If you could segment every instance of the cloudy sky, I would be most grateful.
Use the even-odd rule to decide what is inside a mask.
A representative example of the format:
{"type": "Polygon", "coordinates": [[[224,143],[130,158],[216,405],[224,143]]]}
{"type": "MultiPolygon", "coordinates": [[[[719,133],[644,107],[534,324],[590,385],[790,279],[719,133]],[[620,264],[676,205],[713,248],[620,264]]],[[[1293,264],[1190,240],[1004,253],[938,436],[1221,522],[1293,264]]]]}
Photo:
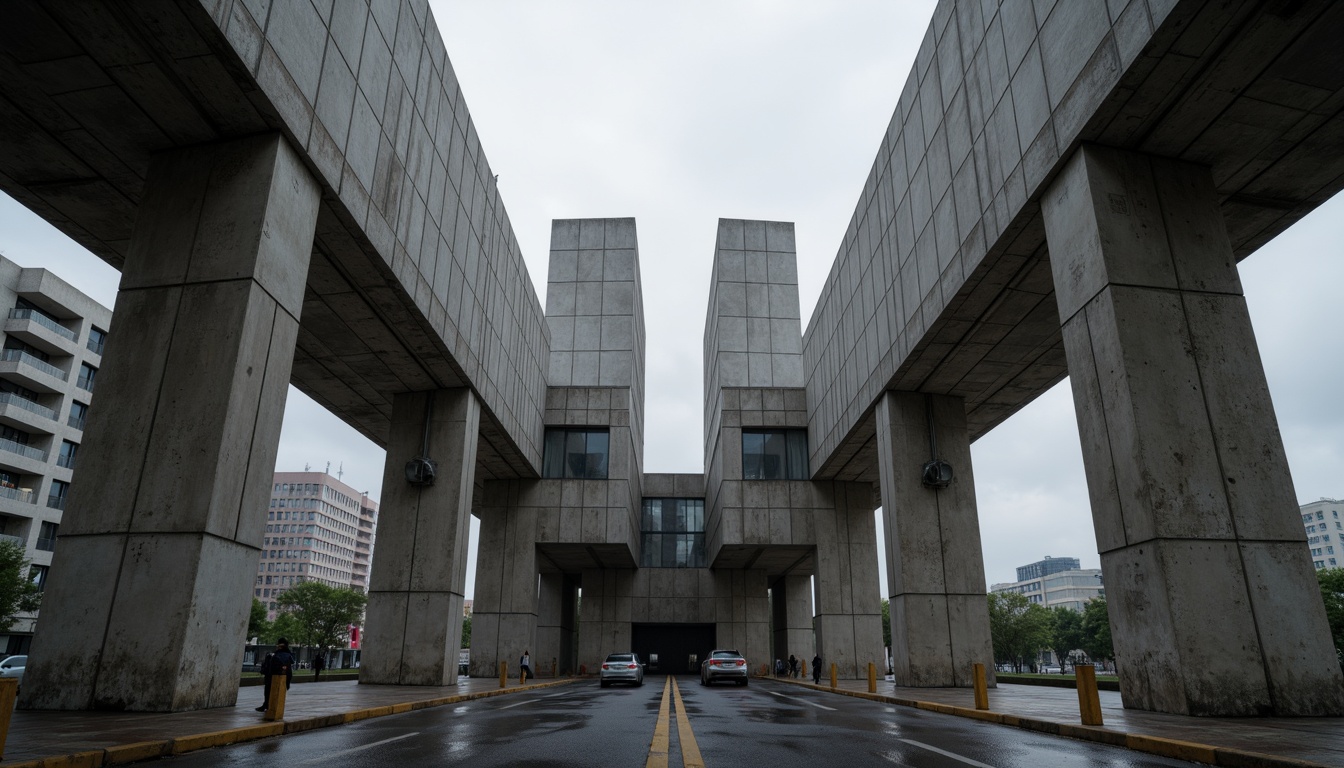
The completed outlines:
{"type": "MultiPolygon", "coordinates": [[[[646,472],[701,472],[702,337],[717,218],[790,220],[796,224],[802,314],[809,318],[932,13],[932,0],[850,0],[844,3],[726,0],[670,3],[430,0],[543,304],[550,224],[553,218],[634,216],[637,220],[647,328],[646,472]]],[[[1344,432],[1338,398],[1344,334],[1335,309],[1344,258],[1344,198],[1336,198],[1241,264],[1242,277],[1286,444],[1299,502],[1344,495],[1344,432]]],[[[1066,381],[972,446],[988,582],[1011,581],[1014,567],[1048,555],[1080,557],[1085,567],[1098,566],[1070,392],[1066,381]]],[[[380,496],[382,451],[291,389],[277,470],[343,468],[346,483],[380,496]]],[[[45,266],[107,305],[113,302],[117,273],[6,197],[0,200],[0,252],[24,266],[45,266]]]]}

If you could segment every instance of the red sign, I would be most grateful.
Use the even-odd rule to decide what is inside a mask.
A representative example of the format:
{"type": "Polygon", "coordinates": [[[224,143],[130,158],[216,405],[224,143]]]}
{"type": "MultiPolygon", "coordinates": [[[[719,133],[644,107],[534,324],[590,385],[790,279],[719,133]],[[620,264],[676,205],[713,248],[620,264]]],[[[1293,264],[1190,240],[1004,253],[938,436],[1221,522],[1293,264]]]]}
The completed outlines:
{"type": "Polygon", "coordinates": [[[360,649],[360,627],[356,625],[350,625],[349,630],[350,643],[349,645],[350,649],[360,649]]]}

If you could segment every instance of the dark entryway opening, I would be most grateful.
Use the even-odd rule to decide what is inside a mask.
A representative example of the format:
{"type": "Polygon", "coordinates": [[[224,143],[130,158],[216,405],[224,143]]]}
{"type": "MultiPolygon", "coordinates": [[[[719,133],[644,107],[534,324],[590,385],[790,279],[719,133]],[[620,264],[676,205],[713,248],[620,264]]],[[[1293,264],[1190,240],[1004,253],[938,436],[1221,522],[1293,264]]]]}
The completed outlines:
{"type": "Polygon", "coordinates": [[[632,649],[646,664],[646,674],[698,674],[700,661],[714,648],[716,634],[714,624],[636,624],[632,625],[632,649]]]}

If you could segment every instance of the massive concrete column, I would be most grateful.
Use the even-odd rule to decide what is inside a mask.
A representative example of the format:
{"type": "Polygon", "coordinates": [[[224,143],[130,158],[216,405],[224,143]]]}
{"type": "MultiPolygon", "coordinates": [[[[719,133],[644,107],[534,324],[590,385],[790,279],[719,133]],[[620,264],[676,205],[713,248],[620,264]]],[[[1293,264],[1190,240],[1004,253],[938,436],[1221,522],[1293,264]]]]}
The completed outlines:
{"type": "Polygon", "coordinates": [[[560,573],[545,573],[540,576],[536,638],[536,646],[533,650],[536,661],[534,668],[538,675],[549,675],[553,659],[557,674],[564,675],[573,673],[574,612],[578,586],[572,578],[560,573]]]}
{"type": "Polygon", "coordinates": [[[817,548],[817,565],[814,586],[816,605],[816,645],[826,663],[836,663],[839,677],[847,679],[867,678],[867,663],[882,664],[885,656],[882,644],[881,615],[873,489],[871,483],[817,483],[823,509],[814,510],[813,523],[817,548]]]}
{"type": "Polygon", "coordinates": [[[480,403],[469,388],[400,394],[394,398],[391,431],[387,447],[376,554],[372,567],[360,676],[361,683],[416,685],[445,685],[457,682],[469,529],[480,418],[480,403]],[[407,482],[404,469],[407,460],[424,455],[437,462],[437,476],[432,486],[414,486],[407,482]]]}
{"type": "Polygon", "coordinates": [[[810,576],[784,576],[776,580],[771,586],[775,657],[785,659],[791,654],[802,660],[810,662],[814,652],[812,620],[813,616],[811,598],[812,586],[810,576]]]}
{"type": "Polygon", "coordinates": [[[1042,199],[1048,242],[1125,705],[1137,708],[1198,715],[1315,715],[1344,713],[1344,688],[1308,555],[1288,467],[1234,259],[1208,168],[1087,145],[1077,152],[1042,199]]]}
{"type": "MultiPolygon", "coordinates": [[[[471,672],[473,676],[497,675],[498,661],[506,661],[514,671],[524,650],[532,651],[533,658],[537,661],[538,569],[536,548],[537,508],[511,505],[500,499],[482,504],[473,605],[471,672]]],[[[498,482],[487,484],[488,494],[512,492],[514,483],[498,482]]]]}
{"type": "Polygon", "coordinates": [[[634,569],[587,569],[582,574],[582,598],[580,604],[578,663],[581,669],[590,675],[596,673],[603,659],[610,653],[630,650],[632,639],[631,615],[634,569]]]}
{"type": "Polygon", "coordinates": [[[993,663],[983,562],[964,405],[961,398],[888,391],[878,402],[876,412],[882,506],[884,516],[894,672],[897,686],[966,687],[973,685],[972,664],[984,662],[992,678],[993,663]],[[922,468],[931,459],[930,424],[934,432],[938,457],[953,466],[954,476],[950,486],[937,491],[921,484],[922,468]]]}
{"type": "Polygon", "coordinates": [[[69,500],[22,692],[26,708],[178,711],[234,704],[243,646],[317,214],[319,187],[283,139],[273,135],[178,151],[156,158],[150,167],[116,303],[116,323],[98,380],[99,398],[86,427],[78,479],[69,500]]]}

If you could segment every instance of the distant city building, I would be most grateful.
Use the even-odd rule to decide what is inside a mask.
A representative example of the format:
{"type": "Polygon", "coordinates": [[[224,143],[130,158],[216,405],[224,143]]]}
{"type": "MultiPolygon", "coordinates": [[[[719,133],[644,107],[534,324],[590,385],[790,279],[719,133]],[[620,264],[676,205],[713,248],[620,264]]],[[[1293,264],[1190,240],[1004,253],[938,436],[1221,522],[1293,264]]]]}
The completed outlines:
{"type": "Polygon", "coordinates": [[[1324,498],[1301,506],[1300,511],[1314,568],[1318,570],[1340,567],[1341,558],[1344,558],[1344,549],[1336,549],[1344,545],[1344,520],[1341,516],[1341,511],[1344,507],[1344,501],[1324,498]]]}
{"type": "Polygon", "coordinates": [[[1014,592],[1025,595],[1030,602],[1049,608],[1063,606],[1081,612],[1087,601],[1105,596],[1101,569],[1081,569],[1078,558],[1056,558],[1046,557],[1044,560],[1017,568],[1018,582],[994,584],[990,590],[995,593],[1014,592]]]}
{"type": "Polygon", "coordinates": [[[1070,557],[1056,558],[1047,555],[1043,560],[1017,568],[1017,580],[1021,582],[1039,578],[1056,573],[1072,570],[1079,570],[1081,566],[1079,559],[1070,557]]]}
{"type": "MultiPolygon", "coordinates": [[[[3,348],[0,354],[0,538],[23,545],[29,563],[29,577],[44,589],[73,476],[112,312],[45,269],[24,268],[0,256],[0,307],[5,313],[0,338],[3,348]]],[[[8,633],[0,634],[0,646],[7,655],[28,653],[37,614],[20,615],[8,633]]]]}
{"type": "Polygon", "coordinates": [[[317,581],[336,587],[350,587],[366,591],[376,529],[378,504],[326,472],[276,472],[274,477],[262,554],[253,595],[265,603],[270,617],[275,618],[277,606],[276,598],[287,589],[305,581],[317,581]]]}

